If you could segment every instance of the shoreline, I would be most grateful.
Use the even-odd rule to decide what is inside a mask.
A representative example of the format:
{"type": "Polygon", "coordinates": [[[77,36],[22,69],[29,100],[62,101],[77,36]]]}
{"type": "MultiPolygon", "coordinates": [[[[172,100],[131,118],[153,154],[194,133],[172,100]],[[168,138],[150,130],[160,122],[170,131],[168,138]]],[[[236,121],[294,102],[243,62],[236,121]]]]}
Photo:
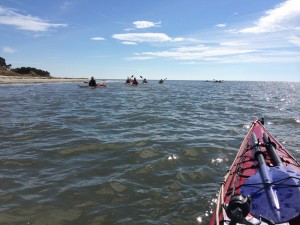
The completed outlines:
{"type": "Polygon", "coordinates": [[[0,84],[26,84],[45,83],[60,83],[79,82],[86,82],[90,79],[86,78],[61,78],[55,77],[47,78],[49,77],[44,78],[40,77],[35,77],[17,76],[8,76],[0,75],[0,84]]]}

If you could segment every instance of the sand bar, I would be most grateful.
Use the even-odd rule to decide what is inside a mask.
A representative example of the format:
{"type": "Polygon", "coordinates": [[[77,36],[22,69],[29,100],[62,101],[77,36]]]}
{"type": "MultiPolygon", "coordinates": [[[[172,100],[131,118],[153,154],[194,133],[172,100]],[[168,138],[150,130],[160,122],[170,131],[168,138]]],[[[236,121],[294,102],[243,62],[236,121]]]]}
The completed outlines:
{"type": "Polygon", "coordinates": [[[55,83],[74,82],[86,82],[90,79],[86,78],[59,78],[53,77],[49,78],[37,77],[19,76],[6,76],[0,75],[0,84],[20,84],[39,83],[55,83]]]}

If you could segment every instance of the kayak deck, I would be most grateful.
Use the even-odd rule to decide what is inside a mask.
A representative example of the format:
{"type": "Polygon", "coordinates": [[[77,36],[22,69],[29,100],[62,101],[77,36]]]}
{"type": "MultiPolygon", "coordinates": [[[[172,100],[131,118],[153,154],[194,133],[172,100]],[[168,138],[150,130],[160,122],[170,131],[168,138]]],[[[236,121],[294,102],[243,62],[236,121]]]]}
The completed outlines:
{"type": "Polygon", "coordinates": [[[262,224],[300,225],[300,164],[266,129],[263,125],[263,121],[256,120],[252,125],[242,144],[232,165],[225,176],[221,186],[216,209],[210,221],[210,225],[228,224],[232,225],[237,224],[262,224]]]}

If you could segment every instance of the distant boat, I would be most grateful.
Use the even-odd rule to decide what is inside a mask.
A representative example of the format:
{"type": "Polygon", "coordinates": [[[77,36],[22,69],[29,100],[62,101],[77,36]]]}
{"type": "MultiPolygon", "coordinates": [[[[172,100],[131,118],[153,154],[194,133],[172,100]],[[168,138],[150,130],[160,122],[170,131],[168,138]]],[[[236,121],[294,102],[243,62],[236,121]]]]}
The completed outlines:
{"type": "Polygon", "coordinates": [[[222,83],[225,81],[223,80],[217,80],[213,79],[215,80],[206,80],[202,82],[207,82],[218,83],[222,83]]]}
{"type": "Polygon", "coordinates": [[[216,83],[223,83],[225,81],[223,80],[214,80],[211,82],[216,83]]]}

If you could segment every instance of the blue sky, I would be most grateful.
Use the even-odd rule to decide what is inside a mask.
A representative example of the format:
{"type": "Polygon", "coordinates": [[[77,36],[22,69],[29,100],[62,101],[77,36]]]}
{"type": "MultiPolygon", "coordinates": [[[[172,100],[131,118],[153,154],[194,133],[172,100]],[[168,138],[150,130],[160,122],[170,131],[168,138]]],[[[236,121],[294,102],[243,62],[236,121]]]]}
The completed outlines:
{"type": "Polygon", "coordinates": [[[49,71],[52,76],[65,77],[88,77],[93,76],[99,79],[123,79],[132,75],[141,76],[151,79],[167,78],[171,80],[210,80],[214,79],[233,80],[300,81],[300,0],[279,1],[275,0],[139,0],[75,0],[69,1],[47,0],[40,1],[34,0],[0,0],[0,57],[6,58],[6,64],[12,64],[13,68],[24,66],[28,66],[49,71]]]}

